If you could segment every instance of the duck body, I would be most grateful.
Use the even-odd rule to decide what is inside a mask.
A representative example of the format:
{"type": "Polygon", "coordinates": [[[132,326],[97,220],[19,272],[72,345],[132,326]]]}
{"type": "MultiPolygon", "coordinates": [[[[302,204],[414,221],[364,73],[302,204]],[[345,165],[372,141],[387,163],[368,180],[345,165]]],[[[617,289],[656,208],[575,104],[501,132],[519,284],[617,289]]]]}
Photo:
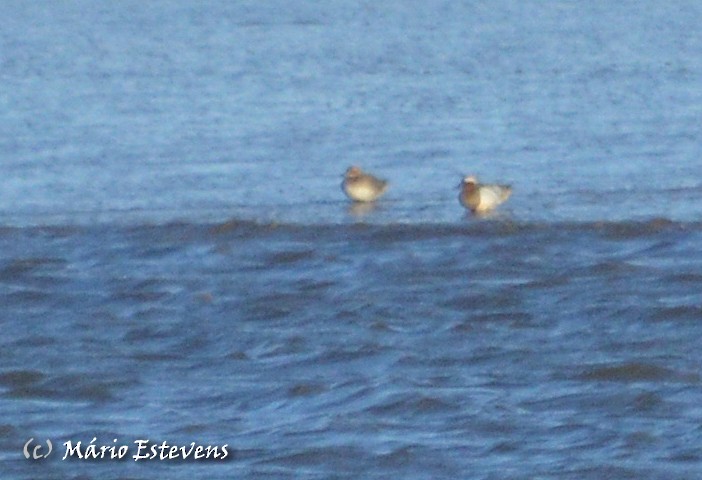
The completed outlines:
{"type": "Polygon", "coordinates": [[[372,202],[384,194],[388,186],[388,182],[364,172],[357,166],[352,166],[347,169],[342,184],[342,189],[349,198],[357,202],[372,202]]]}
{"type": "Polygon", "coordinates": [[[459,200],[462,205],[474,213],[484,213],[492,210],[506,201],[512,195],[512,189],[510,185],[488,184],[480,184],[474,176],[466,176],[461,183],[461,191],[459,195],[459,200]]]}

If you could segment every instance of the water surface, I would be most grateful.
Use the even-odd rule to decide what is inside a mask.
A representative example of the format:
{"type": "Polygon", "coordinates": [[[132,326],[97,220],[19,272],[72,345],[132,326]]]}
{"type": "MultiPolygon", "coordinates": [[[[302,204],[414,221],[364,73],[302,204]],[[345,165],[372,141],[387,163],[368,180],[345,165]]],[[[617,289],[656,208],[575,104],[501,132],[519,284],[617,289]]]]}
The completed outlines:
{"type": "Polygon", "coordinates": [[[163,2],[2,2],[0,42],[0,290],[0,464],[6,478],[273,478],[690,479],[702,474],[702,398],[699,344],[702,311],[702,192],[699,128],[702,111],[702,9],[694,1],[641,6],[638,2],[403,2],[163,2]],[[178,445],[228,445],[231,453],[225,462],[60,459],[65,441],[88,443],[94,436],[100,445],[129,444],[141,438],[178,445]],[[457,201],[459,178],[467,174],[514,185],[514,196],[489,218],[468,217],[457,201]],[[391,181],[387,195],[371,209],[351,206],[339,188],[343,171],[355,163],[391,181]],[[27,462],[21,448],[29,438],[52,440],[57,451],[43,462],[27,462]]]}

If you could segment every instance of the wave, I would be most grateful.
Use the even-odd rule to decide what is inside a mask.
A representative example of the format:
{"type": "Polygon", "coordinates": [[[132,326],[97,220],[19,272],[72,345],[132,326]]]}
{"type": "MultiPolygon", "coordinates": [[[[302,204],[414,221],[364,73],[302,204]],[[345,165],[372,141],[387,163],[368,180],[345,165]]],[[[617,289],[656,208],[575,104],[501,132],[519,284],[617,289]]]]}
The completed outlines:
{"type": "Polygon", "coordinates": [[[467,220],[463,222],[424,222],[370,223],[356,222],[334,223],[306,223],[263,221],[235,218],[222,222],[198,222],[180,221],[163,223],[151,222],[132,224],[109,223],[90,225],[52,225],[0,226],[0,238],[21,235],[44,235],[50,237],[65,237],[103,233],[146,234],[158,236],[197,237],[252,237],[279,234],[288,234],[312,239],[329,236],[341,236],[370,237],[379,241],[385,240],[394,241],[405,239],[416,240],[456,236],[507,236],[546,233],[557,235],[579,234],[593,234],[612,239],[624,239],[642,237],[670,232],[702,232],[702,221],[680,221],[662,217],[641,220],[568,222],[516,221],[509,218],[502,218],[479,220],[467,220]]]}

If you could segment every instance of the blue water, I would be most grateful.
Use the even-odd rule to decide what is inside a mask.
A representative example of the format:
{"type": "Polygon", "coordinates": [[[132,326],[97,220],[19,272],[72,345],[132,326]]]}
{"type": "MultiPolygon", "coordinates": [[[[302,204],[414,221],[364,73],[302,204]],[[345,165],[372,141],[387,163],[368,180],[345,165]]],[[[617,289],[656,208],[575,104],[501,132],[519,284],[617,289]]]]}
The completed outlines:
{"type": "Polygon", "coordinates": [[[0,464],[3,478],[267,478],[694,479],[702,476],[702,355],[699,348],[702,314],[702,4],[687,2],[377,2],[6,1],[0,3],[0,268],[0,464]],[[514,186],[512,198],[489,218],[470,218],[457,201],[458,183],[464,174],[514,186]],[[132,461],[135,439],[179,445],[229,445],[226,461],[132,461]],[[354,163],[390,181],[388,192],[373,208],[353,207],[340,190],[341,175],[354,163]],[[62,460],[65,441],[88,443],[94,436],[98,445],[130,445],[130,459],[62,460]],[[50,459],[26,461],[21,448],[29,438],[52,440],[55,450],[50,459]]]}

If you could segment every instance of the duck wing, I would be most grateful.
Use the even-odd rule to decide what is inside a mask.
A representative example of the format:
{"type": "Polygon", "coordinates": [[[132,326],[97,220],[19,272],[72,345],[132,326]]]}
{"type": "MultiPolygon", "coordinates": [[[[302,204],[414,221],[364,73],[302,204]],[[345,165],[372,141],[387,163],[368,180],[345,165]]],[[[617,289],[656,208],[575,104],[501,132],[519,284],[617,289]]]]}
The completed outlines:
{"type": "Polygon", "coordinates": [[[480,185],[480,202],[482,208],[492,208],[504,202],[510,197],[512,190],[509,185],[480,185]]]}

